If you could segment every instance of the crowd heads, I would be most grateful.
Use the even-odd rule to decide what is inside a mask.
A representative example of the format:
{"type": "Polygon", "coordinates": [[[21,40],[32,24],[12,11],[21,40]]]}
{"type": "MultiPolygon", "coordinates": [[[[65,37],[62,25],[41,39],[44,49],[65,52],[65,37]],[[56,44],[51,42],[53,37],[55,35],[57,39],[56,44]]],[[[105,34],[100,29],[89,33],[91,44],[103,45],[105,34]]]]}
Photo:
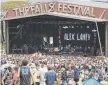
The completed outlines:
{"type": "MultiPolygon", "coordinates": [[[[90,79],[94,79],[98,82],[103,85],[108,85],[108,66],[107,59],[101,58],[85,57],[81,56],[63,55],[48,55],[40,53],[37,53],[33,54],[29,54],[21,55],[23,54],[17,55],[19,54],[9,55],[3,56],[1,59],[2,64],[1,66],[0,73],[2,74],[1,78],[2,80],[2,85],[83,85],[85,81],[86,81],[90,79]]],[[[92,81],[91,84],[92,85],[92,81]]]]}

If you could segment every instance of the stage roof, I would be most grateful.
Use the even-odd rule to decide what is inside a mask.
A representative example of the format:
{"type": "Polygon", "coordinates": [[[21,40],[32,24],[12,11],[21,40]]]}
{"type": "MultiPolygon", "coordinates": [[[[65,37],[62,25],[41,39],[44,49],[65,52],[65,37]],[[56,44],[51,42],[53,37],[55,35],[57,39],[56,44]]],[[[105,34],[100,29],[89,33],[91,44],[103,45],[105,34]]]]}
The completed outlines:
{"type": "MultiPolygon", "coordinates": [[[[45,2],[43,3],[43,2],[40,2],[40,3],[34,3],[29,5],[29,6],[18,6],[16,8],[11,8],[7,10],[7,12],[5,12],[5,16],[4,16],[5,18],[3,20],[12,20],[12,19],[25,18],[27,17],[39,16],[39,15],[52,15],[53,16],[67,17],[67,18],[80,19],[80,20],[93,21],[94,22],[94,21],[97,21],[98,22],[108,21],[108,3],[100,3],[100,2],[86,2],[86,1],[77,1],[77,0],[72,0],[72,1],[69,0],[69,1],[66,2],[64,1],[64,2],[63,1],[61,2],[60,1],[58,2],[57,1],[56,2],[54,1],[54,2],[45,2]],[[41,8],[38,7],[39,13],[34,13],[34,14],[29,13],[31,12],[31,9],[29,9],[30,7],[36,7],[36,5],[38,5],[44,7],[44,6],[47,6],[47,10],[45,8],[42,8],[42,9],[44,9],[44,10],[39,10],[39,9],[41,9],[41,8]],[[73,5],[74,9],[78,10],[78,11],[75,11],[75,13],[70,13],[70,10],[72,11],[69,7],[72,7],[73,5]],[[22,13],[22,14],[19,14],[20,12],[22,12],[23,9],[26,10],[27,13],[22,13]],[[52,9],[55,9],[51,11],[51,7],[52,7],[52,9]],[[60,11],[57,10],[59,9],[60,11]],[[29,9],[29,11],[27,9],[29,9]],[[44,10],[46,10],[45,12],[44,10]],[[41,4],[41,5],[38,4],[41,4]],[[76,8],[75,8],[76,5],[76,8]],[[23,7],[21,8],[21,7],[23,7]],[[27,8],[27,7],[29,7],[27,8]],[[21,10],[19,11],[19,10],[21,10]],[[16,14],[17,13],[17,15],[16,14]],[[45,5],[46,4],[46,5],[45,5]],[[53,7],[52,6],[53,6],[53,7]],[[65,9],[66,9],[66,10],[65,9]],[[49,11],[50,10],[50,11],[49,11]],[[41,11],[41,12],[40,12],[41,11]],[[19,13],[18,12],[19,12],[19,13]],[[69,13],[68,12],[69,12],[69,13]]],[[[37,7],[36,10],[35,9],[32,9],[32,12],[37,10],[37,7]]],[[[23,12],[25,12],[24,10],[23,12]]]]}

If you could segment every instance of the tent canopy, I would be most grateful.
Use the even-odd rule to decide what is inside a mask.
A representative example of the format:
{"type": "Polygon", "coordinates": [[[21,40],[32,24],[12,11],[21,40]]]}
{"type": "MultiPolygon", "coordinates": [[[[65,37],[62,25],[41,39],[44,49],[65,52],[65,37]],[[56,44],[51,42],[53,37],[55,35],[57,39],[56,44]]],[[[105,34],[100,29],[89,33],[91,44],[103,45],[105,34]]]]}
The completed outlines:
{"type": "Polygon", "coordinates": [[[85,81],[83,85],[101,85],[98,81],[92,78],[90,79],[86,81],[85,81]]]}

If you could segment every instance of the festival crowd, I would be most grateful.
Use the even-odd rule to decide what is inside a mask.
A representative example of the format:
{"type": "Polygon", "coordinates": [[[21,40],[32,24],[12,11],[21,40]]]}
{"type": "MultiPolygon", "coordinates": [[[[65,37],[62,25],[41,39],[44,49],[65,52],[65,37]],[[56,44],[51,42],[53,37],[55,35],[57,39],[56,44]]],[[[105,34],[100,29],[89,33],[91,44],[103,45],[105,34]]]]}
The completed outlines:
{"type": "Polygon", "coordinates": [[[2,84],[0,85],[87,85],[85,84],[84,84],[87,80],[92,79],[96,80],[96,81],[101,84],[92,84],[93,82],[89,82],[92,83],[89,85],[108,85],[108,60],[103,58],[91,57],[76,56],[68,55],[48,55],[37,52],[38,53],[30,54],[15,54],[5,55],[1,56],[1,61],[0,59],[1,64],[0,71],[1,77],[0,78],[2,84]]]}

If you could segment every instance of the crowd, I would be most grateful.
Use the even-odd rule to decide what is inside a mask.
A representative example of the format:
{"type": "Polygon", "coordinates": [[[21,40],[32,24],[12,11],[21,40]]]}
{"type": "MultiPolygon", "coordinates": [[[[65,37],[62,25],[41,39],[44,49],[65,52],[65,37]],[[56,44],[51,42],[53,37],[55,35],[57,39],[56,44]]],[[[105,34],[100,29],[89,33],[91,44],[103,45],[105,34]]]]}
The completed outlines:
{"type": "Polygon", "coordinates": [[[76,56],[68,55],[48,55],[40,53],[36,53],[32,54],[23,54],[5,55],[1,56],[1,61],[0,59],[1,64],[0,73],[1,75],[2,85],[86,85],[85,82],[86,82],[90,79],[92,79],[96,80],[96,81],[101,84],[93,84],[93,82],[89,82],[92,83],[89,85],[108,85],[108,60],[103,58],[91,57],[76,56]]]}

